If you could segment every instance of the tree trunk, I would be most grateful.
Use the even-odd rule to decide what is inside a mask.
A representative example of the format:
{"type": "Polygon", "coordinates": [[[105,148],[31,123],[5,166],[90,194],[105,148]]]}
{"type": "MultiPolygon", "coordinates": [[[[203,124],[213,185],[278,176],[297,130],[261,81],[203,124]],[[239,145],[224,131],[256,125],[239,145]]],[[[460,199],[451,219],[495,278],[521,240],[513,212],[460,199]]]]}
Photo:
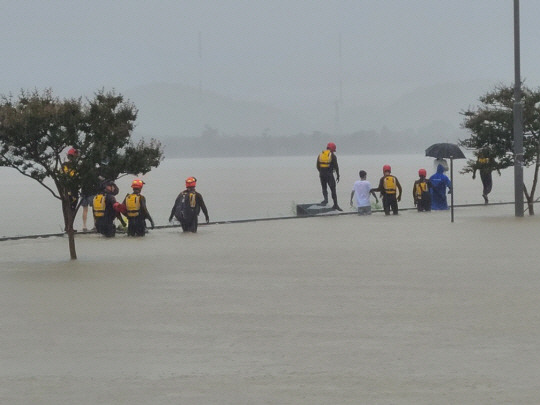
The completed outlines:
{"type": "Polygon", "coordinates": [[[77,258],[75,243],[75,234],[73,226],[75,217],[75,212],[71,208],[69,195],[62,195],[62,205],[63,211],[64,221],[66,225],[66,230],[68,237],[70,256],[70,260],[76,260],[77,258]]]}
{"type": "Polygon", "coordinates": [[[527,204],[530,217],[534,215],[534,197],[533,199],[532,196],[527,198],[527,204]]]}

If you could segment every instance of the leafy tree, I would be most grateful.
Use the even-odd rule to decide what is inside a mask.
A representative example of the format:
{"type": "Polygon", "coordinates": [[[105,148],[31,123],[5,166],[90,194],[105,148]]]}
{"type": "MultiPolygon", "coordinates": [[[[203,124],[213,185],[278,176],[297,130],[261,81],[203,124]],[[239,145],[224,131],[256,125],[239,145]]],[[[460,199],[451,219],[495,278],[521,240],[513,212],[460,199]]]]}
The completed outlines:
{"type": "Polygon", "coordinates": [[[134,145],[131,137],[138,111],[133,104],[124,100],[123,96],[112,92],[98,91],[93,98],[85,103],[80,99],[67,99],[61,100],[53,95],[50,89],[40,93],[36,90],[31,92],[22,91],[18,97],[8,96],[0,96],[0,166],[11,167],[22,174],[35,180],[49,191],[53,196],[61,201],[64,220],[69,241],[70,258],[77,259],[76,255],[73,225],[77,209],[73,204],[72,196],[77,194],[80,190],[96,190],[99,179],[115,180],[126,174],[145,174],[158,165],[163,158],[161,144],[153,138],[148,144],[143,140],[134,145]],[[66,151],[72,147],[78,151],[77,157],[70,162],[69,170],[64,170],[66,159],[66,151]]]}
{"type": "MultiPolygon", "coordinates": [[[[463,127],[471,131],[469,139],[460,140],[460,145],[475,151],[475,156],[481,155],[489,158],[492,170],[500,170],[514,165],[514,158],[513,149],[514,145],[513,120],[514,88],[510,86],[499,85],[492,91],[488,92],[479,98],[481,105],[463,112],[464,117],[463,127]]],[[[534,215],[534,197],[537,184],[540,165],[540,88],[533,90],[524,86],[522,90],[524,146],[524,165],[528,167],[534,164],[534,174],[530,190],[524,185],[524,194],[527,202],[530,215],[534,215]]],[[[462,173],[473,172],[477,167],[476,160],[469,160],[462,173]]]]}

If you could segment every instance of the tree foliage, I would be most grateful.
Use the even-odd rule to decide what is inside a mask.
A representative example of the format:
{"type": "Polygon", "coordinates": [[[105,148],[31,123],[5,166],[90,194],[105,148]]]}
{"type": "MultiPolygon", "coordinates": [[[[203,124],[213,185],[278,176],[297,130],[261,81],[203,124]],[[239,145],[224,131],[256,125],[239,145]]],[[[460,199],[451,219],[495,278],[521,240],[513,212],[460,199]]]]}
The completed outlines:
{"type": "MultiPolygon", "coordinates": [[[[514,91],[513,86],[498,85],[495,89],[478,98],[482,104],[474,108],[470,108],[462,113],[465,117],[462,126],[470,131],[470,137],[460,141],[460,145],[474,151],[475,156],[481,156],[489,158],[492,170],[500,170],[514,165],[514,142],[513,119],[514,91]]],[[[530,192],[524,184],[524,191],[531,216],[534,212],[533,204],[540,164],[540,88],[534,90],[522,85],[524,163],[525,167],[534,166],[534,174],[530,192]]],[[[474,171],[477,167],[476,160],[469,160],[463,171],[465,173],[474,171]]]]}
{"type": "Polygon", "coordinates": [[[144,174],[160,164],[163,155],[161,144],[153,139],[148,143],[143,140],[135,144],[131,137],[138,111],[133,104],[125,100],[122,95],[112,92],[98,91],[93,99],[83,102],[81,98],[59,100],[50,89],[41,93],[36,90],[31,92],[21,91],[18,97],[8,96],[0,96],[0,166],[10,167],[35,180],[52,193],[54,197],[62,201],[63,213],[70,240],[70,249],[72,258],[77,257],[71,245],[75,212],[69,208],[70,194],[80,190],[95,191],[100,177],[112,180],[126,174],[144,174]],[[72,163],[72,170],[68,172],[61,169],[66,159],[66,151],[72,147],[78,151],[78,156],[72,163]]]}

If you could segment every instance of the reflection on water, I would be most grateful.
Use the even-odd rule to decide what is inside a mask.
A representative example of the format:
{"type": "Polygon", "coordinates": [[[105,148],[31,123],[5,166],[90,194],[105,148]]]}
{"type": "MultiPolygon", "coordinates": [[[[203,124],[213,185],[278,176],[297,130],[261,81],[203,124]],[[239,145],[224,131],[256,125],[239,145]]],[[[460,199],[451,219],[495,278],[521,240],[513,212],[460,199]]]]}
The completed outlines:
{"type": "MultiPolygon", "coordinates": [[[[315,166],[317,152],[313,156],[283,157],[167,159],[156,169],[142,177],[146,183],[142,192],[146,196],[149,210],[157,226],[166,224],[176,196],[184,187],[185,177],[194,176],[198,179],[197,190],[202,193],[209,210],[211,221],[284,216],[295,215],[295,204],[319,202],[322,197],[318,176],[315,166]]],[[[0,195],[1,223],[0,236],[6,236],[59,232],[63,229],[60,202],[36,182],[21,175],[13,169],[0,168],[0,185],[4,192],[0,195]]],[[[376,187],[384,164],[390,164],[394,175],[400,180],[404,193],[400,207],[413,207],[412,186],[420,167],[428,170],[428,176],[434,173],[433,160],[422,155],[399,155],[341,156],[338,151],[341,179],[337,187],[338,197],[341,207],[347,210],[352,184],[358,177],[358,170],[367,170],[369,180],[376,187]]],[[[482,203],[480,179],[473,181],[470,175],[459,175],[466,160],[455,160],[454,164],[455,204],[482,203]]],[[[494,174],[494,187],[489,199],[493,202],[513,201],[513,171],[507,168],[501,176],[494,174]]],[[[120,190],[119,199],[129,192],[133,176],[127,176],[118,180],[120,190]]],[[[83,228],[80,211],[75,222],[76,228],[83,228]]]]}

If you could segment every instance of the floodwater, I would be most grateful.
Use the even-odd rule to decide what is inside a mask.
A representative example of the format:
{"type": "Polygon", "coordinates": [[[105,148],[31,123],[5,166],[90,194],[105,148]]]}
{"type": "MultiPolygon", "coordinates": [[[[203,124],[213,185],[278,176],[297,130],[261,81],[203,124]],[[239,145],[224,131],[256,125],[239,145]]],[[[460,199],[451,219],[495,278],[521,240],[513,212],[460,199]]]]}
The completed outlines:
{"type": "MultiPolygon", "coordinates": [[[[78,261],[69,261],[67,236],[0,241],[0,404],[141,404],[298,404],[534,404],[540,399],[539,337],[540,279],[534,256],[540,237],[540,216],[515,218],[512,204],[456,208],[454,224],[448,212],[419,213],[409,209],[396,216],[334,215],[255,222],[201,225],[197,234],[179,232],[179,228],[156,229],[142,239],[120,235],[110,240],[93,233],[76,235],[78,261]]],[[[290,215],[294,204],[321,200],[314,158],[207,159],[168,161],[145,178],[150,210],[159,225],[164,223],[185,176],[196,175],[213,220],[290,215]]],[[[51,198],[19,177],[1,175],[2,182],[16,192],[2,195],[2,222],[8,234],[58,231],[61,223],[51,198]]],[[[341,206],[346,207],[357,170],[364,169],[375,184],[383,163],[391,163],[406,192],[401,206],[412,206],[412,183],[420,166],[432,171],[431,160],[420,156],[366,157],[341,157],[342,179],[338,187],[341,206]]],[[[480,181],[459,175],[455,178],[457,203],[482,203],[480,181]]],[[[492,201],[509,201],[513,195],[510,173],[495,177],[492,201]]],[[[120,181],[122,191],[127,190],[130,179],[120,181]]]]}
{"type": "MultiPolygon", "coordinates": [[[[175,197],[184,187],[184,179],[194,175],[198,180],[197,190],[203,194],[212,221],[276,217],[296,215],[295,204],[320,202],[323,198],[315,165],[316,156],[289,157],[226,158],[190,159],[167,159],[156,169],[142,177],[146,184],[143,189],[151,215],[157,225],[166,225],[175,197]]],[[[1,236],[11,236],[33,234],[56,233],[64,230],[60,202],[51,193],[36,182],[21,175],[13,169],[0,168],[0,188],[5,191],[0,196],[1,236]]],[[[338,153],[341,175],[341,180],[337,187],[339,203],[343,209],[349,210],[350,191],[360,169],[366,170],[373,186],[377,185],[384,164],[390,163],[404,190],[401,208],[413,207],[412,186],[419,168],[426,168],[428,176],[434,173],[433,159],[420,155],[398,155],[342,156],[338,153]]],[[[459,175],[466,160],[455,160],[454,164],[455,204],[483,203],[480,177],[473,181],[470,175],[459,175]]],[[[490,198],[492,202],[513,201],[513,169],[508,169],[499,176],[494,174],[494,186],[490,198]]],[[[120,192],[117,198],[122,200],[124,195],[131,191],[130,186],[133,176],[126,176],[118,180],[120,192]]],[[[82,229],[81,209],[76,217],[75,228],[82,229]]]]}

